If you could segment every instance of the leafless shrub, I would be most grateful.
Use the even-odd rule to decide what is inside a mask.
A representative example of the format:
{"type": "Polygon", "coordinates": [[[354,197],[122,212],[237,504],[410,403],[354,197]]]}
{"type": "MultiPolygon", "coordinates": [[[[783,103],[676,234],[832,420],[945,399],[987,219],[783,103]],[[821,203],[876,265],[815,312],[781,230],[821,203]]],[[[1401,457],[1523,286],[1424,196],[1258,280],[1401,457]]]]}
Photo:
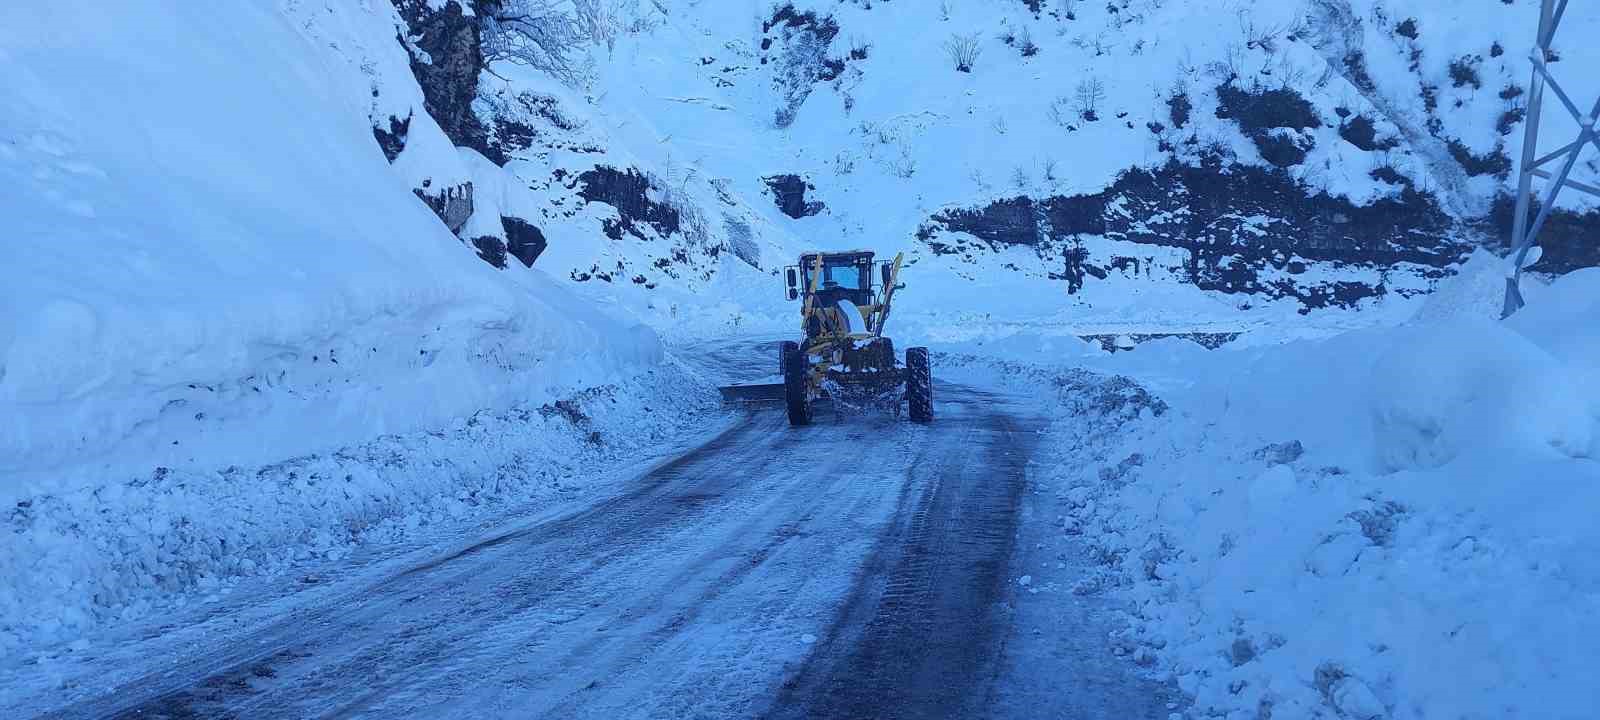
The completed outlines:
{"type": "Polygon", "coordinates": [[[1247,9],[1242,9],[1237,12],[1236,18],[1247,49],[1259,49],[1268,54],[1276,53],[1278,39],[1284,32],[1284,28],[1280,26],[1257,26],[1253,14],[1247,9]]]}
{"type": "Polygon", "coordinates": [[[1031,188],[1033,184],[1032,179],[1026,170],[1021,165],[1014,168],[1011,180],[1018,192],[1026,194],[1031,188]]]}
{"type": "Polygon", "coordinates": [[[590,42],[606,47],[608,54],[614,52],[620,23],[603,0],[573,0],[574,17],[583,33],[590,42]]]}
{"type": "Polygon", "coordinates": [[[1010,46],[1015,44],[1017,40],[1017,32],[1010,24],[1009,20],[1002,18],[1001,23],[1001,30],[997,33],[996,38],[1006,45],[1010,46]]]}
{"type": "Polygon", "coordinates": [[[1083,120],[1092,122],[1098,120],[1097,111],[1098,105],[1106,98],[1106,92],[1102,81],[1094,77],[1086,77],[1077,84],[1074,94],[1074,108],[1083,120]]]}
{"type": "Polygon", "coordinates": [[[855,159],[848,154],[843,152],[839,152],[834,159],[832,165],[836,175],[848,175],[854,172],[855,166],[855,159]]]}
{"type": "Polygon", "coordinates": [[[1293,18],[1283,29],[1285,39],[1292,41],[1298,41],[1305,39],[1313,35],[1309,17],[1303,12],[1298,12],[1293,18]]]}
{"type": "Polygon", "coordinates": [[[981,168],[973,168],[969,174],[969,178],[981,194],[987,195],[992,189],[990,185],[985,179],[981,168]]]}
{"type": "Polygon", "coordinates": [[[1048,107],[1047,112],[1052,123],[1060,127],[1068,129],[1075,129],[1073,122],[1075,115],[1071,107],[1071,100],[1065,96],[1057,96],[1048,107]]]}
{"type": "Polygon", "coordinates": [[[480,43],[485,59],[490,62],[503,61],[526,65],[547,73],[567,85],[575,87],[585,83],[589,70],[582,62],[582,49],[593,41],[612,47],[615,38],[614,23],[597,0],[505,0],[491,13],[485,13],[480,22],[480,43]]]}
{"type": "Polygon", "coordinates": [[[1242,70],[1245,52],[1244,48],[1239,43],[1230,43],[1225,47],[1221,58],[1208,63],[1206,67],[1207,72],[1219,81],[1226,82],[1243,76],[1242,70]]]}
{"type": "Polygon", "coordinates": [[[944,47],[950,60],[957,71],[971,73],[981,52],[980,40],[981,36],[978,32],[966,35],[954,34],[945,42],[944,47]]]}
{"type": "Polygon", "coordinates": [[[1091,44],[1096,56],[1103,56],[1110,50],[1111,45],[1104,32],[1098,34],[1092,39],[1091,44]]]}
{"type": "Polygon", "coordinates": [[[917,170],[917,163],[910,146],[903,143],[899,147],[898,156],[890,160],[890,170],[898,177],[905,179],[913,178],[917,170]]]}
{"type": "Polygon", "coordinates": [[[1025,23],[1017,37],[1017,46],[1019,51],[1023,57],[1032,57],[1038,54],[1039,48],[1034,39],[1030,27],[1025,23]]]}

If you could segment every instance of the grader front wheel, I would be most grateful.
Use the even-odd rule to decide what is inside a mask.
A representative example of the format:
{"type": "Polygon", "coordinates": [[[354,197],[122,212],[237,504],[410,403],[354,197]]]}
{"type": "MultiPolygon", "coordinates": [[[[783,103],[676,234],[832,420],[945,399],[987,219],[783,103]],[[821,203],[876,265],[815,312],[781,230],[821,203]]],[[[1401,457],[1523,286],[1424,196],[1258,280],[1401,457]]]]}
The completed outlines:
{"type": "Polygon", "coordinates": [[[799,349],[798,343],[794,341],[781,341],[778,353],[778,370],[780,375],[784,373],[788,356],[799,349]]]}
{"type": "Polygon", "coordinates": [[[931,366],[928,349],[923,347],[914,347],[907,350],[906,361],[906,394],[909,416],[913,422],[926,423],[933,421],[931,366]]]}
{"type": "Polygon", "coordinates": [[[783,370],[785,397],[789,422],[793,426],[801,426],[810,424],[812,420],[812,406],[809,394],[809,364],[806,354],[797,347],[795,343],[784,343],[783,370]]]}

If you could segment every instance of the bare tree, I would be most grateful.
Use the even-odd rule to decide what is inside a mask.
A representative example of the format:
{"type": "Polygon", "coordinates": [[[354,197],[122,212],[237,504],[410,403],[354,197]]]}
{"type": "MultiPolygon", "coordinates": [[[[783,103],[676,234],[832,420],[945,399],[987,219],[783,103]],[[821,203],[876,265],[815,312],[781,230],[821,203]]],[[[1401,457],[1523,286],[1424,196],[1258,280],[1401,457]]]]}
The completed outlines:
{"type": "Polygon", "coordinates": [[[1074,96],[1075,108],[1082,119],[1092,122],[1098,120],[1097,111],[1098,104],[1105,99],[1106,93],[1103,82],[1096,77],[1087,77],[1080,81],[1076,87],[1074,96]]]}
{"type": "Polygon", "coordinates": [[[610,20],[598,0],[504,0],[490,6],[481,21],[481,45],[486,62],[503,61],[526,65],[547,73],[570,86],[582,85],[587,76],[587,68],[582,65],[582,50],[591,42],[611,43],[614,39],[610,20]]]}
{"type": "Polygon", "coordinates": [[[981,33],[974,33],[967,35],[953,34],[943,45],[957,71],[971,73],[981,52],[980,39],[981,33]]]}
{"type": "Polygon", "coordinates": [[[1033,182],[1031,177],[1025,168],[1018,166],[1014,168],[1011,180],[1018,192],[1026,194],[1031,189],[1033,182]]]}

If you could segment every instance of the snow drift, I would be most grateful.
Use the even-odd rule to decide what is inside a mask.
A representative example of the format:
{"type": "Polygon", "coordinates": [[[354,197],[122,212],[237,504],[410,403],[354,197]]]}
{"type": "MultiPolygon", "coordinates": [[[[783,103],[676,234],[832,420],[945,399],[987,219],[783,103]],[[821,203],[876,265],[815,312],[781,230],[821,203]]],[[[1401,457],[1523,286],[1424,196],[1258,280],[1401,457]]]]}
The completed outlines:
{"type": "MultiPolygon", "coordinates": [[[[651,335],[609,322],[536,273],[498,273],[476,261],[391,170],[373,139],[362,103],[382,78],[410,80],[404,52],[394,41],[391,7],[331,4],[317,16],[318,43],[271,6],[70,2],[0,9],[0,69],[9,79],[0,90],[0,209],[11,222],[0,252],[0,496],[8,505],[27,495],[173,465],[257,462],[437,423],[448,417],[550,396],[552,389],[597,382],[656,362],[660,351],[651,335]],[[131,35],[140,36],[140,52],[108,54],[131,35]]],[[[412,136],[427,135],[424,115],[413,120],[412,136]]]]}
{"type": "MultiPolygon", "coordinates": [[[[662,349],[654,331],[610,320],[538,271],[500,272],[481,262],[411,190],[413,167],[391,167],[371,132],[370,113],[379,102],[422,106],[388,3],[71,2],[0,6],[0,212],[9,223],[0,244],[0,500],[8,539],[0,555],[0,646],[73,637],[99,620],[138,612],[191,589],[339,548],[371,523],[462,514],[462,507],[535,497],[544,456],[612,455],[610,429],[557,427],[535,411],[582,388],[614,384],[661,367],[662,349]],[[497,419],[500,435],[441,430],[480,412],[497,419]]],[[[485,177],[492,169],[461,159],[425,113],[417,112],[409,127],[412,151],[435,148],[439,169],[485,177]]],[[[631,405],[611,412],[624,427],[649,409],[631,405]]],[[[676,375],[674,393],[692,384],[676,375]]]]}
{"type": "MultiPolygon", "coordinates": [[[[1102,574],[1060,579],[1062,591],[1113,593],[1129,610],[1125,652],[1192,695],[1196,714],[1221,717],[1586,717],[1600,700],[1585,671],[1600,659],[1590,639],[1600,635],[1600,568],[1591,551],[1600,534],[1588,516],[1600,500],[1594,350],[1600,335],[1589,321],[1600,298],[1600,273],[1580,270],[1539,289],[1527,308],[1503,324],[1436,306],[1424,322],[1269,348],[1208,352],[1179,341],[1155,342],[1115,357],[1085,360],[1100,369],[1131,374],[1157,389],[1165,410],[1086,419],[1081,406],[1055,428],[1056,451],[1042,460],[1061,515],[1062,541],[1102,564],[1102,574]]],[[[1441,297],[1471,301],[1475,271],[1449,281],[1441,297]]],[[[1051,587],[1051,568],[1030,568],[1036,586],[1051,587]]]]}

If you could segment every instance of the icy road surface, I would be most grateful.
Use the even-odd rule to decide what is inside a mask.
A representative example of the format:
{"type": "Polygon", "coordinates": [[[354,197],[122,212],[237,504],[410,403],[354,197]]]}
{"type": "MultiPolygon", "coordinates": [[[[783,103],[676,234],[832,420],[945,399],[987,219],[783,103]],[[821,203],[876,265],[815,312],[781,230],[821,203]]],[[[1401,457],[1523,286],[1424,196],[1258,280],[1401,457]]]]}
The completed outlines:
{"type": "MultiPolygon", "coordinates": [[[[1023,399],[945,383],[937,387],[938,420],[926,427],[883,416],[838,417],[821,411],[815,426],[791,430],[779,408],[758,409],[706,444],[637,475],[611,497],[493,530],[476,540],[302,582],[313,587],[221,609],[187,627],[164,627],[100,653],[102,669],[42,691],[23,706],[46,717],[181,718],[533,718],[980,718],[985,717],[1166,718],[1161,692],[1138,680],[1106,651],[1105,628],[1082,608],[1058,604],[1025,606],[1012,565],[1026,555],[1022,530],[1028,466],[1044,418],[1023,399]],[[1082,645],[1039,644],[1023,623],[1082,628],[1082,645]]],[[[756,358],[775,355],[745,346],[723,350],[756,358]]]]}

